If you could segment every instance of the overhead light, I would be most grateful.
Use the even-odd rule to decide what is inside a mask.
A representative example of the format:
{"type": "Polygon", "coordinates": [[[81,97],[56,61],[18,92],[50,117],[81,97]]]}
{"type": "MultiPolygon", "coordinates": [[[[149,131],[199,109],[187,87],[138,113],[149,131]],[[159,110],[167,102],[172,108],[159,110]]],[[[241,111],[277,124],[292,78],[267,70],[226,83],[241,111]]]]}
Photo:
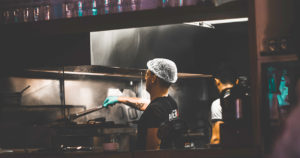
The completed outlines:
{"type": "Polygon", "coordinates": [[[244,22],[248,21],[248,18],[235,18],[231,19],[226,19],[216,20],[200,21],[187,23],[183,23],[186,24],[198,26],[210,28],[216,28],[212,25],[217,24],[233,23],[240,22],[244,22]]]}
{"type": "Polygon", "coordinates": [[[204,21],[204,22],[212,24],[220,24],[229,23],[244,22],[248,21],[248,18],[232,18],[234,19],[229,19],[215,20],[204,21]]]}
{"type": "Polygon", "coordinates": [[[206,28],[210,28],[214,29],[215,28],[212,24],[204,22],[205,21],[200,21],[198,22],[184,23],[185,24],[197,26],[206,27],[206,28]]]}

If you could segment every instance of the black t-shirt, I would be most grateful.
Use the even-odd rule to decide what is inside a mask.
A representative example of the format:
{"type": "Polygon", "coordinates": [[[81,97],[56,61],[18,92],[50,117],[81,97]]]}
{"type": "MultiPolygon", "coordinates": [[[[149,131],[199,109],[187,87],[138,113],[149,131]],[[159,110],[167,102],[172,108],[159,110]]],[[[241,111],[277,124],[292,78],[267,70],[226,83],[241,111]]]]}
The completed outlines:
{"type": "Polygon", "coordinates": [[[146,149],[145,148],[146,143],[147,129],[150,128],[159,128],[160,124],[168,120],[170,121],[177,118],[179,113],[178,114],[178,109],[177,105],[175,101],[172,97],[168,96],[169,97],[161,97],[157,98],[150,103],[142,115],[139,121],[138,122],[138,132],[137,149],[142,150],[146,149]]]}

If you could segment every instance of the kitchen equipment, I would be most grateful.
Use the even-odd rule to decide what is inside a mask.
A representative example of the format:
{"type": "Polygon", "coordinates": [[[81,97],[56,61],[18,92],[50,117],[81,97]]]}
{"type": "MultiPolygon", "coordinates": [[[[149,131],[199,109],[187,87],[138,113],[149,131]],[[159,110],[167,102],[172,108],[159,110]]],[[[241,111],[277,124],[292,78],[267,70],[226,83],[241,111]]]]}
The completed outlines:
{"type": "Polygon", "coordinates": [[[61,125],[67,124],[65,122],[55,122],[59,118],[64,118],[62,111],[69,113],[74,113],[85,110],[85,106],[77,105],[64,105],[66,106],[58,105],[34,105],[30,106],[4,106],[0,107],[0,146],[3,148],[51,148],[51,140],[52,136],[56,134],[52,124],[61,125]]]}
{"type": "Polygon", "coordinates": [[[1,107],[0,114],[0,125],[3,124],[20,124],[25,125],[23,124],[30,125],[46,125],[53,122],[57,121],[60,118],[64,118],[64,114],[61,112],[64,111],[67,113],[74,113],[85,110],[85,106],[79,105],[64,105],[66,106],[58,105],[29,105],[27,106],[11,106],[1,107]]]}
{"type": "Polygon", "coordinates": [[[22,101],[22,95],[24,92],[25,91],[29,88],[30,88],[30,85],[28,85],[28,86],[24,88],[24,89],[19,92],[15,92],[11,93],[7,92],[0,92],[0,104],[1,106],[12,105],[21,105],[22,101]]]}
{"type": "Polygon", "coordinates": [[[136,128],[129,127],[129,126],[114,124],[111,122],[105,122],[98,124],[78,124],[62,126],[58,126],[55,128],[56,134],[52,139],[52,146],[54,150],[60,150],[62,146],[64,148],[68,147],[73,149],[75,147],[79,147],[79,146],[92,149],[94,151],[129,151],[133,149],[134,143],[133,141],[136,134],[136,128]]]}
{"type": "MultiPolygon", "coordinates": [[[[86,151],[129,151],[133,145],[132,141],[136,134],[136,128],[130,127],[126,125],[122,124],[116,124],[112,121],[106,121],[106,117],[102,117],[98,118],[95,118],[84,123],[70,124],[58,124],[52,127],[55,129],[56,133],[51,139],[52,145],[52,149],[55,151],[61,151],[65,152],[76,151],[82,151],[83,148],[86,151]]],[[[72,114],[68,117],[68,121],[74,122],[81,117],[96,111],[103,109],[108,109],[101,105],[97,107],[72,114]]]]}
{"type": "Polygon", "coordinates": [[[74,114],[71,114],[69,117],[70,120],[74,120],[78,118],[86,115],[91,113],[102,109],[104,108],[106,107],[104,107],[101,105],[95,108],[92,108],[88,110],[85,110],[85,111],[74,114]]]}

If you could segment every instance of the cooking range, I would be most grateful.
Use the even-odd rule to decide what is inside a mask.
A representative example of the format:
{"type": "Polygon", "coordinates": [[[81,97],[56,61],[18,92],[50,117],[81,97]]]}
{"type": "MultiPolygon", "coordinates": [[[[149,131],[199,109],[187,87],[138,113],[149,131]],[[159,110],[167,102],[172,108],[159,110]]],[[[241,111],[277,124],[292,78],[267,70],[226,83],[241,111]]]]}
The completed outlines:
{"type": "MultiPolygon", "coordinates": [[[[1,102],[0,115],[0,147],[3,149],[23,149],[44,152],[50,151],[55,152],[59,152],[128,151],[135,150],[135,144],[137,129],[137,122],[142,114],[142,111],[134,109],[124,104],[118,104],[104,108],[101,105],[107,96],[122,96],[150,98],[145,89],[144,70],[138,69],[127,69],[97,66],[77,66],[75,67],[54,68],[42,69],[30,69],[22,72],[23,78],[12,78],[10,83],[22,81],[27,84],[20,86],[21,91],[16,100],[9,102],[8,96],[12,95],[3,95],[8,101],[1,102]],[[57,104],[45,104],[47,103],[59,103],[57,104]]],[[[188,128],[188,142],[187,147],[201,147],[208,142],[208,125],[207,120],[208,108],[208,86],[211,75],[179,73],[179,81],[171,87],[170,94],[178,103],[180,115],[187,124],[188,128]],[[202,88],[195,88],[197,86],[202,88]]]]}

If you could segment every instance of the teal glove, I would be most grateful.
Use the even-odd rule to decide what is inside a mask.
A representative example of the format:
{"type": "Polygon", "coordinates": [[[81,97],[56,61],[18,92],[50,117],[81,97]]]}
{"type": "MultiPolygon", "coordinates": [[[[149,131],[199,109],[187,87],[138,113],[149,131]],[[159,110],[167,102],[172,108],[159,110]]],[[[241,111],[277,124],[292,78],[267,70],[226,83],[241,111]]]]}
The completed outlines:
{"type": "Polygon", "coordinates": [[[103,104],[103,107],[108,107],[106,106],[110,105],[114,104],[118,102],[118,97],[116,96],[110,96],[106,98],[103,104]]]}

